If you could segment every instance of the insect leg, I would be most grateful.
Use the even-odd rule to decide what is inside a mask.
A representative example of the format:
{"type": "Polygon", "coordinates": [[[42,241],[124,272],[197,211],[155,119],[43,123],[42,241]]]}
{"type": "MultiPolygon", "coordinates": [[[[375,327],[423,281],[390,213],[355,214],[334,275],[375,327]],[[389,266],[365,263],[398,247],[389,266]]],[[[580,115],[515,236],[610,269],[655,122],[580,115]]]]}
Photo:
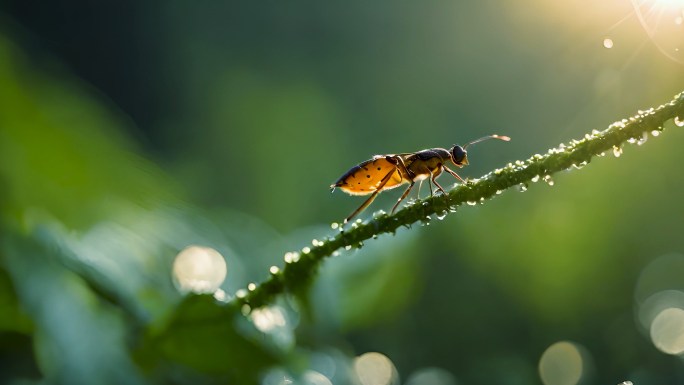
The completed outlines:
{"type": "Polygon", "coordinates": [[[461,182],[461,183],[466,184],[466,183],[458,174],[447,167],[443,165],[442,167],[449,173],[461,182]]]}
{"type": "Polygon", "coordinates": [[[436,180],[437,175],[432,174],[431,176],[431,180],[444,195],[446,195],[447,194],[445,190],[443,188],[436,180]]]}
{"type": "Polygon", "coordinates": [[[379,194],[390,179],[392,175],[396,170],[393,169],[382,179],[377,188],[365,202],[353,212],[344,220],[343,224],[345,224],[371,204],[378,194],[379,194]]]}
{"type": "Polygon", "coordinates": [[[411,181],[410,185],[409,186],[396,203],[393,207],[391,213],[393,214],[397,207],[400,203],[403,199],[404,200],[409,193],[412,188],[415,184],[415,181],[411,181]]]}

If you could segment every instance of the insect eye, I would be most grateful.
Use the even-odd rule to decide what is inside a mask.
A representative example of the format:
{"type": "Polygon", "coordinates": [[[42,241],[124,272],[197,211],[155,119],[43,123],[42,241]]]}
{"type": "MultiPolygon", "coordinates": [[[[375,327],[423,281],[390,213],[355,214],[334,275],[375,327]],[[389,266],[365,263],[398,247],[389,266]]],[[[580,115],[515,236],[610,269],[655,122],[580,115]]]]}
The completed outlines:
{"type": "Polygon", "coordinates": [[[452,152],[452,159],[455,164],[460,165],[466,157],[467,152],[460,146],[457,145],[453,147],[452,152]]]}

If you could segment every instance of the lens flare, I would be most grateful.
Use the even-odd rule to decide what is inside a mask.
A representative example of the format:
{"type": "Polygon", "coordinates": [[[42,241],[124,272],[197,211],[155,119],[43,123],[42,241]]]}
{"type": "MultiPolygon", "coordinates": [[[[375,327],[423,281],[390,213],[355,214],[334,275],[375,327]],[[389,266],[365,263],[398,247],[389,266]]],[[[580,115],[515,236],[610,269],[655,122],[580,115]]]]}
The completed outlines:
{"type": "Polygon", "coordinates": [[[636,15],[641,25],[649,38],[664,55],[672,60],[684,64],[684,0],[632,0],[632,4],[636,15]]]}

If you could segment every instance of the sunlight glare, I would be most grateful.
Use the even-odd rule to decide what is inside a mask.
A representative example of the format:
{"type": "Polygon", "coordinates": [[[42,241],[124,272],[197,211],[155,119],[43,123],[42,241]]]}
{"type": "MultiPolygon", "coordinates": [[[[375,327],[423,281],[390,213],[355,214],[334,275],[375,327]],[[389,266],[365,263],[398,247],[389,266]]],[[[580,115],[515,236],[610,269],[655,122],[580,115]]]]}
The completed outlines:
{"type": "Polygon", "coordinates": [[[684,11],[684,0],[632,0],[632,4],[636,15],[641,25],[646,32],[649,38],[664,55],[672,60],[684,64],[684,27],[683,23],[684,11]]]}

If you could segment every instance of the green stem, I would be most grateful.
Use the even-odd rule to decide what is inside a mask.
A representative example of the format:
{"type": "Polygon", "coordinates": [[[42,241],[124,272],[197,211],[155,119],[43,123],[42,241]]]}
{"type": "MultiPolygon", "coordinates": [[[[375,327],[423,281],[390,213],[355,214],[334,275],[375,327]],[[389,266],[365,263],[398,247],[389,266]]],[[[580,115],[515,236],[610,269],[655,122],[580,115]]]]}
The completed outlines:
{"type": "Polygon", "coordinates": [[[551,175],[564,170],[581,167],[589,163],[593,157],[609,152],[619,155],[623,144],[640,140],[646,135],[655,131],[660,132],[667,121],[674,119],[677,126],[681,125],[678,118],[684,119],[684,92],[668,103],[642,112],[635,116],[612,124],[602,132],[594,131],[582,138],[549,150],[543,155],[537,154],[524,161],[517,161],[487,174],[480,178],[454,188],[445,196],[441,195],[419,200],[392,215],[382,214],[365,223],[353,222],[351,228],[340,232],[332,238],[323,241],[298,253],[289,253],[286,257],[285,267],[251,290],[239,294],[235,300],[235,304],[252,308],[264,306],[285,291],[300,292],[307,287],[323,259],[331,255],[339,249],[347,247],[358,247],[364,241],[384,233],[393,233],[401,226],[409,226],[415,222],[422,221],[434,214],[441,216],[466,203],[480,203],[511,187],[520,186],[526,187],[527,183],[543,178],[549,183],[551,175]]]}

